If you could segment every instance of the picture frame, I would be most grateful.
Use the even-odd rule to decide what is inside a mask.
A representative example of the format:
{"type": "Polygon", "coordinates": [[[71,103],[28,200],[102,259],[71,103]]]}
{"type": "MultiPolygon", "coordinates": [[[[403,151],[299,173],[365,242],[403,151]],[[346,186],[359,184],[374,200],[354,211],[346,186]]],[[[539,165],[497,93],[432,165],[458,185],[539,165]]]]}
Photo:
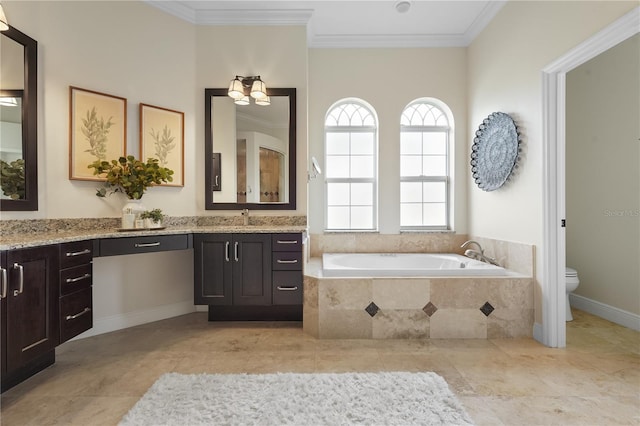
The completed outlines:
{"type": "Polygon", "coordinates": [[[105,178],[93,175],[93,170],[87,166],[97,160],[111,161],[125,155],[127,127],[127,102],[126,98],[107,94],[91,90],[70,86],[69,93],[70,98],[69,105],[70,110],[69,129],[70,148],[69,153],[69,179],[76,180],[105,181],[105,178]]]}
{"type": "Polygon", "coordinates": [[[184,187],[184,112],[147,104],[139,103],[140,128],[140,160],[145,161],[149,158],[155,158],[159,160],[159,165],[174,170],[173,182],[160,184],[160,186],[169,186],[184,187]]]}

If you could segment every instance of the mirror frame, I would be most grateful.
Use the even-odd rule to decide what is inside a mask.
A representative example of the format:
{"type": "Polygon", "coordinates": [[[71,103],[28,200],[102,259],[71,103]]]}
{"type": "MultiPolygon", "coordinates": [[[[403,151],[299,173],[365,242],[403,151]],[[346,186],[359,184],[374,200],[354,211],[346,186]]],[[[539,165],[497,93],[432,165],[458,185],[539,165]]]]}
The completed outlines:
{"type": "Polygon", "coordinates": [[[25,198],[17,200],[0,199],[0,211],[38,211],[37,146],[37,42],[10,25],[8,30],[0,32],[0,36],[5,36],[24,46],[24,86],[22,102],[22,143],[23,157],[25,161],[25,198]]]}
{"type": "Polygon", "coordinates": [[[296,210],[296,144],[296,88],[267,88],[268,96],[287,96],[289,100],[289,131],[288,156],[289,178],[288,187],[289,197],[287,203],[248,203],[214,202],[213,197],[214,192],[212,188],[213,182],[212,176],[213,148],[212,115],[211,97],[228,97],[228,89],[209,88],[205,90],[205,210],[239,210],[243,209],[256,210],[296,210]]]}

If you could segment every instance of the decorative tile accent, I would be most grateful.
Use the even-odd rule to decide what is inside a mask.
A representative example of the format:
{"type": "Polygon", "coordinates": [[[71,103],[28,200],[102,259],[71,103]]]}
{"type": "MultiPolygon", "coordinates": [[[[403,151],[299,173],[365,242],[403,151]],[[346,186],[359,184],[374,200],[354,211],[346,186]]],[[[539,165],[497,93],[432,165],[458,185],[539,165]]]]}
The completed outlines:
{"type": "Polygon", "coordinates": [[[428,304],[424,306],[422,310],[426,313],[427,316],[431,317],[438,309],[432,302],[428,302],[428,304]]]}
{"type": "Polygon", "coordinates": [[[373,302],[371,302],[365,309],[366,312],[372,317],[373,317],[378,313],[379,309],[379,307],[373,302]]]}
{"type": "Polygon", "coordinates": [[[480,309],[483,314],[488,317],[494,310],[494,307],[487,301],[480,309]]]}

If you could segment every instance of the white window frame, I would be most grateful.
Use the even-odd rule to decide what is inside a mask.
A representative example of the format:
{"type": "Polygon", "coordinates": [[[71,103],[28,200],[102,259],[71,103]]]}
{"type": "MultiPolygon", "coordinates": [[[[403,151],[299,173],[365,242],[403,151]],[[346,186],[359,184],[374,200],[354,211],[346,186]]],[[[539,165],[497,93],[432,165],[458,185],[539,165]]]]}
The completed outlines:
{"type": "MultiPolygon", "coordinates": [[[[372,106],[360,99],[344,99],[335,103],[328,109],[325,117],[324,136],[324,150],[325,170],[327,170],[329,162],[326,149],[327,133],[373,133],[374,142],[373,153],[373,177],[369,178],[333,178],[325,177],[325,198],[324,225],[325,231],[333,232],[337,231],[360,232],[370,232],[378,230],[378,118],[372,106]],[[328,223],[329,214],[328,189],[330,183],[372,183],[372,228],[353,228],[352,226],[345,228],[329,228],[328,223]],[[375,125],[349,126],[329,126],[325,123],[331,112],[345,104],[354,104],[364,109],[370,114],[374,121],[375,125]]],[[[351,226],[351,217],[349,221],[351,226]]],[[[350,203],[348,206],[353,207],[350,203]]]]}
{"type": "MultiPolygon", "coordinates": [[[[421,104],[428,105],[440,111],[447,121],[447,125],[400,125],[400,133],[409,132],[426,133],[430,132],[439,133],[445,133],[446,154],[446,175],[440,176],[403,176],[401,166],[400,169],[400,186],[404,182],[444,182],[445,186],[445,224],[440,226],[428,225],[414,226],[403,226],[401,222],[403,215],[399,214],[401,231],[417,231],[421,230],[446,231],[451,230],[451,218],[453,214],[452,209],[451,197],[452,155],[451,141],[453,140],[453,133],[452,118],[450,112],[446,106],[432,100],[423,98],[410,102],[403,110],[401,116],[401,120],[407,109],[417,104],[421,104]]],[[[401,161],[402,155],[401,147],[399,161],[401,161]]],[[[402,207],[402,199],[398,208],[402,207]]]]}

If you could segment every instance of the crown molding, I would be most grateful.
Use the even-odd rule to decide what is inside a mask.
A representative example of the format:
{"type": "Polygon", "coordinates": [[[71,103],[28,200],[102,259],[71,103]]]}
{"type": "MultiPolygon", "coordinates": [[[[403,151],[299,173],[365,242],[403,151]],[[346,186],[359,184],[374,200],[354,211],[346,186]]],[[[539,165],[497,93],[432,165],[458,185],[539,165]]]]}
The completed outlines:
{"type": "Polygon", "coordinates": [[[146,3],[159,9],[163,11],[186,21],[193,24],[196,24],[196,20],[197,14],[195,10],[191,8],[180,3],[174,1],[154,0],[142,0],[146,3]]]}
{"type": "Polygon", "coordinates": [[[481,12],[464,34],[465,46],[470,45],[473,41],[486,27],[506,4],[508,0],[497,0],[488,2],[481,12]]]}
{"type": "Polygon", "coordinates": [[[199,25],[225,26],[229,25],[240,26],[296,26],[294,25],[306,26],[314,11],[309,9],[271,10],[257,10],[237,9],[235,10],[202,10],[197,13],[195,23],[199,25]]]}

